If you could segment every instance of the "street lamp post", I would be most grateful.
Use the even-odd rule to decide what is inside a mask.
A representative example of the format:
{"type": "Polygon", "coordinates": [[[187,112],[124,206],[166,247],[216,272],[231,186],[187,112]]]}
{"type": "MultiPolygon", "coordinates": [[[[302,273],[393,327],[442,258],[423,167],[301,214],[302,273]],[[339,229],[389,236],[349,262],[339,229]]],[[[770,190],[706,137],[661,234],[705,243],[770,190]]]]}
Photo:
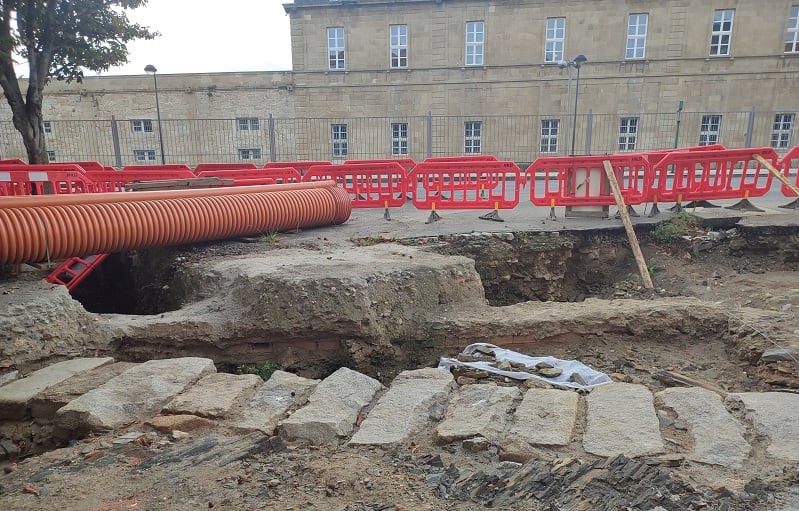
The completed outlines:
{"type": "Polygon", "coordinates": [[[579,54],[572,61],[577,70],[575,91],[574,110],[572,126],[571,156],[574,156],[575,152],[576,128],[578,105],[579,92],[580,72],[581,65],[587,61],[587,59],[584,54],[579,54]]]}
{"type": "MultiPolygon", "coordinates": [[[[571,111],[571,91],[572,71],[571,71],[573,62],[570,60],[568,61],[562,60],[558,62],[561,69],[566,68],[568,76],[567,87],[567,95],[566,120],[566,133],[570,133],[569,128],[569,114],[571,111]]],[[[563,147],[564,155],[568,155],[568,146],[564,142],[563,147]]]]}
{"type": "Polygon", "coordinates": [[[157,84],[157,80],[156,76],[157,70],[152,64],[148,64],[144,69],[147,74],[153,76],[156,105],[157,113],[157,118],[158,132],[161,155],[161,161],[165,166],[165,159],[163,138],[160,112],[160,108],[157,84]]]}

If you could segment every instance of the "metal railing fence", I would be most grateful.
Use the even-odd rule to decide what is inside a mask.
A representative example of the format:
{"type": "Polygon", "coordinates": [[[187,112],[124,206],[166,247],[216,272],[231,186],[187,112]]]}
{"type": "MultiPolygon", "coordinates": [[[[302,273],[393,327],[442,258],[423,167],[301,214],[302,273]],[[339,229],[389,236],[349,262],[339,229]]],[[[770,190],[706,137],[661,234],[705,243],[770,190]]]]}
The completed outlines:
{"type": "MultiPolygon", "coordinates": [[[[492,154],[503,160],[528,163],[540,156],[630,152],[719,143],[731,148],[772,146],[781,152],[796,144],[793,134],[796,118],[795,112],[758,111],[754,109],[745,112],[583,113],[576,117],[563,113],[535,115],[480,115],[458,116],[443,115],[340,118],[267,118],[245,123],[238,119],[163,119],[159,125],[154,119],[51,120],[45,125],[47,148],[53,161],[94,161],[113,166],[161,163],[159,136],[163,138],[165,163],[252,162],[260,165],[270,161],[373,159],[407,157],[420,161],[427,157],[472,154],[492,154]]],[[[27,158],[21,137],[9,120],[0,123],[0,159],[27,158]]]]}

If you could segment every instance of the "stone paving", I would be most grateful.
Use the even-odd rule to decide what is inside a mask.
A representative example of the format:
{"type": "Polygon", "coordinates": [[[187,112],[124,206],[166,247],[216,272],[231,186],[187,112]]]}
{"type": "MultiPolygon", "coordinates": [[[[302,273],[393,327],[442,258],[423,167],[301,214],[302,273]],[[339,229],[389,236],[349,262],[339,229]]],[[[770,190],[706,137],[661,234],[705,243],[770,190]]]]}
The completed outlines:
{"type": "Polygon", "coordinates": [[[8,431],[20,432],[8,425],[49,425],[76,437],[133,423],[183,435],[182,430],[215,428],[241,434],[256,431],[317,444],[340,444],[405,447],[423,435],[440,444],[466,441],[464,447],[473,451],[493,443],[503,450],[518,451],[520,445],[532,450],[534,456],[537,449],[571,449],[609,458],[622,455],[632,458],[656,455],[666,452],[663,421],[657,415],[669,413],[686,428],[693,441],[682,447],[668,442],[669,452],[703,464],[741,467],[754,452],[746,438],[765,438],[766,455],[787,462],[799,462],[799,395],[778,392],[730,394],[724,401],[718,394],[699,388],[670,388],[654,395],[643,385],[616,383],[600,386],[584,397],[571,390],[541,389],[491,383],[457,386],[449,372],[431,368],[402,372],[387,389],[379,381],[344,367],[320,382],[277,370],[267,383],[250,375],[217,374],[211,359],[189,357],[153,361],[140,364],[115,363],[110,359],[82,359],[59,363],[0,387],[3,416],[0,426],[2,445],[20,441],[8,431]]]}

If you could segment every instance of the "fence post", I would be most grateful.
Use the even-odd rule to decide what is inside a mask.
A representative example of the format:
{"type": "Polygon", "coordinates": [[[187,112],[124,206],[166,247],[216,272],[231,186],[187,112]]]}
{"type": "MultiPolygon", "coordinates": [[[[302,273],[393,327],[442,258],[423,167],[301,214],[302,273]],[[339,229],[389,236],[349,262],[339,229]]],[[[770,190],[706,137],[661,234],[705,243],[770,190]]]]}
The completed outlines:
{"type": "Polygon", "coordinates": [[[589,109],[586,120],[586,130],[585,155],[591,155],[592,136],[593,116],[592,109],[589,109]]]}
{"type": "Polygon", "coordinates": [[[427,156],[428,158],[432,157],[432,111],[428,111],[427,120],[427,156]]]}
{"type": "Polygon", "coordinates": [[[111,123],[111,130],[113,146],[114,154],[114,166],[118,168],[122,167],[121,151],[120,146],[118,127],[116,118],[112,114],[111,123]]]}
{"type": "Polygon", "coordinates": [[[749,113],[747,129],[745,136],[745,147],[752,147],[752,140],[755,121],[755,107],[753,106],[749,113]]]}
{"type": "Polygon", "coordinates": [[[277,161],[276,155],[275,138],[275,131],[274,120],[273,116],[270,112],[268,115],[268,132],[269,154],[269,161],[273,162],[277,161]]]}

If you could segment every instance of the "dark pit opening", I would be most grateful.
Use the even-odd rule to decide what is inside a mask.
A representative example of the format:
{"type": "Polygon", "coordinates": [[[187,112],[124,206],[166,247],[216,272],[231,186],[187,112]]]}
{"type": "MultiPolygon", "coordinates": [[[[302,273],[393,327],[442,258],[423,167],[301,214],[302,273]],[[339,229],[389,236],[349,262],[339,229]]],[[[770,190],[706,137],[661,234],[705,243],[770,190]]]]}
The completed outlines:
{"type": "Polygon", "coordinates": [[[112,254],[81,283],[72,292],[73,298],[80,302],[86,310],[96,313],[111,313],[145,315],[157,314],[179,309],[185,302],[191,287],[191,279],[181,271],[176,263],[177,248],[159,248],[112,254]]]}

